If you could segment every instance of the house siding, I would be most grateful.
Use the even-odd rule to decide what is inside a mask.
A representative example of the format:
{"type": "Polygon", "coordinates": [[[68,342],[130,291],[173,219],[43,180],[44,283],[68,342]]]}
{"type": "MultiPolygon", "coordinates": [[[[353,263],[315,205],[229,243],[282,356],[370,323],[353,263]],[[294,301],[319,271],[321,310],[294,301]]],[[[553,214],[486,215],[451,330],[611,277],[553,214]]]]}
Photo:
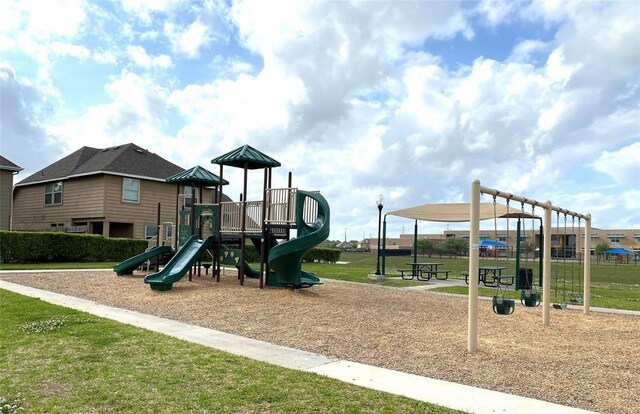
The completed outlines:
{"type": "MultiPolygon", "coordinates": [[[[177,184],[140,179],[139,202],[135,203],[123,201],[123,176],[107,175],[102,174],[86,177],[63,180],[63,201],[61,205],[44,205],[44,183],[17,187],[14,196],[14,229],[39,231],[51,229],[54,223],[66,227],[87,224],[86,232],[100,232],[106,236],[145,238],[145,225],[156,225],[158,202],[161,206],[160,222],[176,223],[176,206],[177,184]]],[[[206,188],[203,192],[202,201],[209,204],[212,199],[212,191],[206,188]]],[[[181,193],[184,193],[184,186],[180,185],[181,193]]]]}
{"type": "Polygon", "coordinates": [[[123,176],[105,176],[105,201],[106,221],[113,223],[128,223],[133,224],[133,238],[144,238],[145,224],[156,226],[158,203],[161,203],[160,222],[175,222],[176,210],[176,184],[140,179],[139,202],[135,203],[123,201],[123,176]]]}
{"type": "Polygon", "coordinates": [[[14,172],[2,169],[0,169],[0,229],[4,230],[9,229],[11,216],[12,195],[13,179],[14,172]]]}
{"type": "Polygon", "coordinates": [[[14,193],[14,218],[13,222],[15,230],[42,230],[50,227],[55,223],[67,226],[76,225],[78,220],[89,218],[99,219],[104,216],[104,195],[103,191],[104,183],[104,176],[98,175],[68,180],[63,180],[62,199],[62,205],[44,205],[44,184],[38,184],[16,187],[14,193]]]}

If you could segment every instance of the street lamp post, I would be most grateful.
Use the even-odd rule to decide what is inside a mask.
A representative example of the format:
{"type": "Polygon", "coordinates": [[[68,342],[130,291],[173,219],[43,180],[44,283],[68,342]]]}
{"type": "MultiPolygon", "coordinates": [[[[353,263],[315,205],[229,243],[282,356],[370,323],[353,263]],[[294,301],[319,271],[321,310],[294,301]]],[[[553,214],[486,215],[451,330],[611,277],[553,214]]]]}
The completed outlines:
{"type": "Polygon", "coordinates": [[[380,268],[380,252],[381,230],[381,213],[383,208],[384,202],[383,196],[380,194],[376,201],[377,206],[379,214],[378,221],[378,230],[377,253],[377,262],[375,275],[381,275],[380,268]]]}

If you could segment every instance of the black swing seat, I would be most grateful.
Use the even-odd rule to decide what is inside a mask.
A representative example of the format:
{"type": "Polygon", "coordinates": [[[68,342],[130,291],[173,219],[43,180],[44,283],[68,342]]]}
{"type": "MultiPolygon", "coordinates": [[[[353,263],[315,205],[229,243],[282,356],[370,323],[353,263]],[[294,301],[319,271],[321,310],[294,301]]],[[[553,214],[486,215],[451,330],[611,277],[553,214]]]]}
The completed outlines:
{"type": "Polygon", "coordinates": [[[536,307],[540,305],[541,301],[540,293],[538,292],[523,289],[520,296],[521,304],[526,307],[536,307]]]}
{"type": "Polygon", "coordinates": [[[514,313],[515,307],[515,301],[512,299],[507,299],[498,296],[494,296],[492,301],[493,309],[494,313],[501,315],[510,315],[514,313]]]}

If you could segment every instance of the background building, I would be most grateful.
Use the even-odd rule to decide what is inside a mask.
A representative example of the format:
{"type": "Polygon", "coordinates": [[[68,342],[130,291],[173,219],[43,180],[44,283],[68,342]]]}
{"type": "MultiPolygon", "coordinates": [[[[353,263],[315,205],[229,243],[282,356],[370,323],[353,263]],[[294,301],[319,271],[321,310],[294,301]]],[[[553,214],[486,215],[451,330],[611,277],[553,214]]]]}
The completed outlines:
{"type": "MultiPolygon", "coordinates": [[[[160,222],[176,222],[178,209],[191,209],[191,197],[178,197],[179,194],[191,194],[191,186],[178,183],[168,183],[164,179],[185,170],[167,160],[134,144],[130,143],[104,149],[84,147],[31,175],[15,185],[13,199],[14,206],[13,229],[33,231],[58,231],[99,234],[109,237],[148,238],[155,236],[157,227],[158,203],[160,203],[160,222]],[[177,207],[177,198],[181,203],[177,207]]],[[[213,201],[213,190],[207,188],[196,191],[196,203],[213,201]]]]}
{"type": "Polygon", "coordinates": [[[0,230],[7,230],[11,228],[13,198],[12,194],[13,186],[13,176],[24,170],[17,165],[0,155],[0,230]]]}

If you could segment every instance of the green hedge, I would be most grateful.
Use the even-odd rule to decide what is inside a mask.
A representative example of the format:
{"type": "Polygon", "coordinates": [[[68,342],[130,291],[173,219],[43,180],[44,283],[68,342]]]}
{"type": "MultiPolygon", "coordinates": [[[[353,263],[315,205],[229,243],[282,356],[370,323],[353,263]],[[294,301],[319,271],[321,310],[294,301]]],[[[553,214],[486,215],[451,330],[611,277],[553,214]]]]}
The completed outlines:
{"type": "Polygon", "coordinates": [[[146,249],[148,241],[139,239],[106,238],[100,235],[73,234],[58,232],[40,232],[0,231],[0,262],[5,263],[81,262],[121,261],[140,253],[146,249]]]}
{"type": "Polygon", "coordinates": [[[337,249],[323,248],[313,248],[303,257],[303,261],[308,262],[326,262],[335,263],[340,259],[340,255],[341,251],[337,249]]]}
{"type": "MultiPolygon", "coordinates": [[[[303,262],[313,262],[317,261],[322,262],[329,262],[334,263],[338,261],[340,257],[340,250],[327,248],[314,248],[307,252],[303,258],[303,262]]],[[[247,243],[245,249],[248,262],[257,263],[260,261],[260,254],[253,244],[247,243]]],[[[240,247],[236,245],[227,245],[228,248],[240,249],[240,247]]]]}

